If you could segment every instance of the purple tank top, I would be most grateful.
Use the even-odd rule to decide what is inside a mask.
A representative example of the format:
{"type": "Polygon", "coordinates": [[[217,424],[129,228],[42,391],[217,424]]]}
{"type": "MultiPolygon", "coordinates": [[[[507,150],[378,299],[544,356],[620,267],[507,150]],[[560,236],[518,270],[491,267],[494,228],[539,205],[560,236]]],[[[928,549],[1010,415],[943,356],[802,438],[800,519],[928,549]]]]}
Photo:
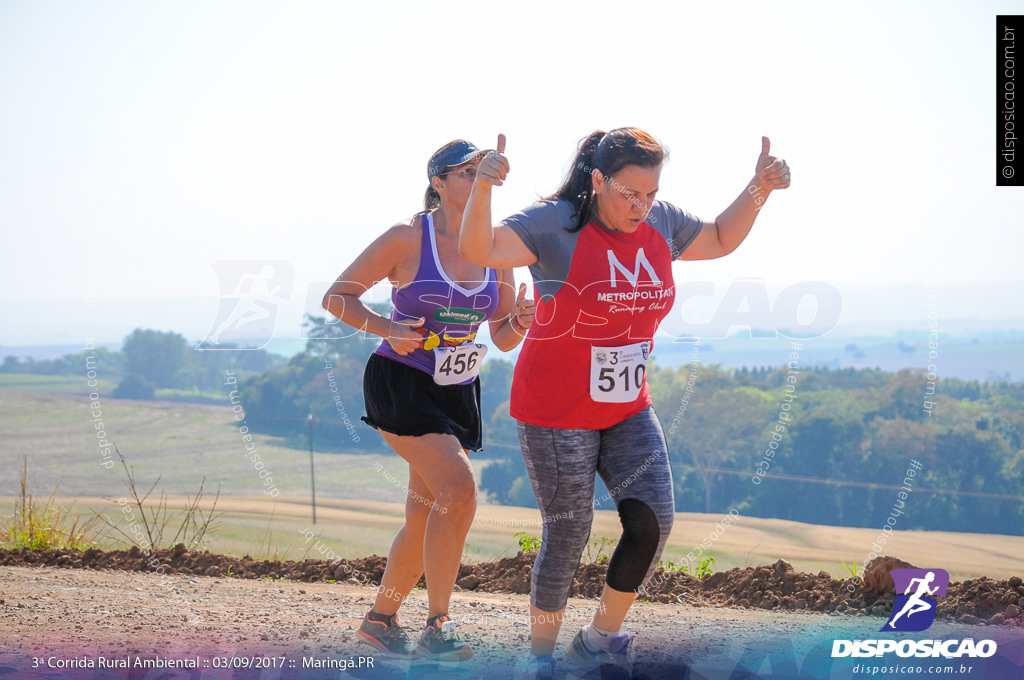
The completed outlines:
{"type": "Polygon", "coordinates": [[[423,218],[421,252],[419,267],[414,281],[402,288],[393,288],[392,293],[393,310],[390,318],[395,321],[424,318],[424,323],[416,330],[424,336],[423,344],[408,355],[398,355],[386,340],[382,340],[375,352],[434,376],[435,358],[434,348],[455,346],[474,340],[480,324],[495,314],[498,304],[498,286],[495,270],[486,267],[483,281],[473,288],[465,288],[454,282],[444,271],[437,251],[434,233],[433,213],[426,213],[423,218]]]}

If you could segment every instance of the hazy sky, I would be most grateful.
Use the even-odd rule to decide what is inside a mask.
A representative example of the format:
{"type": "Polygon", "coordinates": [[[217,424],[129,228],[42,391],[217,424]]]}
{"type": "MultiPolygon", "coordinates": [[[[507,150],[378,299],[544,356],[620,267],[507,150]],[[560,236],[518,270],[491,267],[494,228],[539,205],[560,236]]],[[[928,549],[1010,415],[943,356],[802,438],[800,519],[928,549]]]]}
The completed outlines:
{"type": "MultiPolygon", "coordinates": [[[[221,2],[40,2],[0,3],[0,274],[2,303],[22,311],[27,299],[81,308],[89,288],[100,301],[194,296],[215,302],[220,293],[211,263],[224,260],[285,260],[295,267],[297,298],[314,282],[330,282],[380,231],[420,209],[427,159],[436,148],[458,136],[490,148],[498,132],[506,133],[512,174],[495,193],[496,219],[555,189],[579,139],[595,129],[634,125],[650,131],[672,150],[658,196],[711,220],[735,197],[752,175],[763,133],[792,168],[793,187],[772,196],[740,251],[717,262],[675,264],[676,278],[725,282],[742,277],[762,277],[771,284],[813,280],[844,283],[986,283],[1022,279],[1024,189],[995,187],[995,14],[1021,13],[1021,2],[821,3],[743,2],[717,3],[221,2]]],[[[61,325],[62,310],[41,310],[38,333],[61,325]]]]}

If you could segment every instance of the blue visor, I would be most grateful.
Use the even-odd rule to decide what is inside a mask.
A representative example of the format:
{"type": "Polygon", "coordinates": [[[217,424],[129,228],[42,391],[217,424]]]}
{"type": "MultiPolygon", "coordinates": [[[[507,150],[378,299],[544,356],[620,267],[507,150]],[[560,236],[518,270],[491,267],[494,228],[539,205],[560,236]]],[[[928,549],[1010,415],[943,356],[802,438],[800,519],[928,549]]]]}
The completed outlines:
{"type": "Polygon", "coordinates": [[[450,145],[444,152],[437,156],[433,163],[428,166],[428,180],[443,173],[446,168],[463,164],[484,153],[486,153],[471,143],[463,140],[460,140],[450,145]]]}

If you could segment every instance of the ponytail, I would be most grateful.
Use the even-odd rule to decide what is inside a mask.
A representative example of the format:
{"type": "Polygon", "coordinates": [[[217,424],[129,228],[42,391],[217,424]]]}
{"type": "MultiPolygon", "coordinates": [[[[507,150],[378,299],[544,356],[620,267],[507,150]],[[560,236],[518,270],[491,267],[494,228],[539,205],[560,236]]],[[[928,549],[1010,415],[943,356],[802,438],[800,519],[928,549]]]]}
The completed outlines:
{"type": "Polygon", "coordinates": [[[432,185],[429,184],[424,195],[424,212],[432,211],[440,206],[441,200],[439,193],[434,189],[432,185]]]}
{"type": "Polygon", "coordinates": [[[637,128],[629,127],[615,129],[607,133],[599,130],[580,141],[573,164],[559,189],[545,200],[559,199],[571,202],[574,207],[574,225],[569,231],[576,232],[589,223],[594,207],[595,196],[593,189],[592,169],[598,168],[606,178],[611,177],[628,165],[637,165],[643,167],[659,167],[667,157],[668,151],[649,134],[637,128]]]}
{"type": "Polygon", "coordinates": [[[424,195],[424,209],[414,214],[410,220],[410,225],[418,217],[433,212],[439,207],[441,202],[440,194],[429,184],[424,195]]]}
{"type": "MultiPolygon", "coordinates": [[[[434,152],[428,161],[427,166],[428,179],[432,182],[432,178],[440,173],[448,167],[435,167],[438,163],[438,158],[455,145],[461,144],[465,145],[470,143],[461,140],[453,140],[434,152]]],[[[424,194],[424,210],[417,213],[414,217],[434,211],[441,206],[441,199],[440,195],[430,183],[424,194]]]]}
{"type": "Polygon", "coordinates": [[[589,222],[593,201],[593,182],[591,172],[594,166],[593,160],[599,144],[606,135],[603,131],[597,130],[579,142],[577,152],[567,175],[558,190],[545,200],[559,199],[571,202],[574,207],[574,216],[575,226],[569,230],[576,232],[589,222]]]}

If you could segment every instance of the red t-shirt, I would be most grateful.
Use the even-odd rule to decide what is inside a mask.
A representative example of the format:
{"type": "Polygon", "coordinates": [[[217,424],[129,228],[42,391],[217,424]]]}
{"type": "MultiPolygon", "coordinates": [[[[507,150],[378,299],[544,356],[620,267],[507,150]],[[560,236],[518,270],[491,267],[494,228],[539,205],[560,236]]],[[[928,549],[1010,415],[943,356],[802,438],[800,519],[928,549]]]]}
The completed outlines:
{"type": "Polygon", "coordinates": [[[570,203],[547,200],[505,221],[539,257],[531,269],[535,283],[536,313],[515,366],[511,399],[511,417],[533,425],[562,428],[606,429],[636,414],[650,404],[644,366],[659,324],[671,309],[675,293],[671,263],[699,233],[700,221],[668,204],[656,202],[646,221],[632,234],[609,230],[594,220],[575,233],[568,231],[573,213],[570,203]]]}

